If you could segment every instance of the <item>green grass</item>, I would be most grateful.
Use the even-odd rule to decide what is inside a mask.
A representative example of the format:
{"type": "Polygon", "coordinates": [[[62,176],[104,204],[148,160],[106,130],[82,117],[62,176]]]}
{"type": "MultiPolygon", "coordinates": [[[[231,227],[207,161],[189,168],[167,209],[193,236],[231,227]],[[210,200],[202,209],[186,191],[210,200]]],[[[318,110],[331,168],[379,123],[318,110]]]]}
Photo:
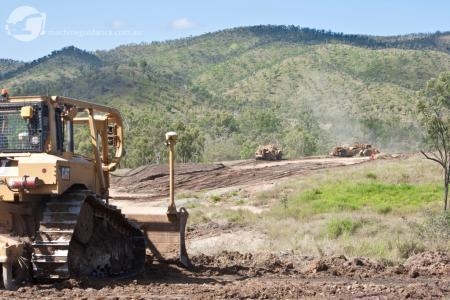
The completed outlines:
{"type": "Polygon", "coordinates": [[[283,204],[282,208],[278,207],[275,209],[282,210],[290,216],[299,217],[331,212],[364,210],[363,209],[376,211],[381,214],[385,214],[393,212],[399,212],[416,211],[427,204],[435,201],[441,198],[442,192],[442,187],[436,184],[395,184],[376,181],[365,181],[357,182],[345,181],[340,183],[325,183],[316,188],[305,191],[297,195],[291,196],[287,204],[283,204]]]}

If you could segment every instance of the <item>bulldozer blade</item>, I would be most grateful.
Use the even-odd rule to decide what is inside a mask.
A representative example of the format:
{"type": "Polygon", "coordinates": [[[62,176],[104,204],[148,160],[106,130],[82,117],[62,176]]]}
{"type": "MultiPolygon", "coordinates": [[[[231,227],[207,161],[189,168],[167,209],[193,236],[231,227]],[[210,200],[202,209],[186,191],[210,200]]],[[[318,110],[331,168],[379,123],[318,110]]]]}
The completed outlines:
{"type": "Polygon", "coordinates": [[[186,209],[182,207],[177,213],[157,214],[135,214],[127,215],[128,218],[137,222],[143,231],[146,237],[147,249],[147,254],[159,260],[164,261],[178,259],[185,268],[191,268],[192,266],[187,253],[185,242],[185,235],[187,220],[189,215],[186,209]]]}

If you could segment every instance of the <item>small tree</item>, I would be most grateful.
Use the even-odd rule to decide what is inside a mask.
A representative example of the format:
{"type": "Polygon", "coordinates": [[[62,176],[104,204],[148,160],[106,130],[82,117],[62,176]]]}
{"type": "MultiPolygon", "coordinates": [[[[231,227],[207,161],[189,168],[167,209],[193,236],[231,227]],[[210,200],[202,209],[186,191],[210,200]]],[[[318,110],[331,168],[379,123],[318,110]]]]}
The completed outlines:
{"type": "Polygon", "coordinates": [[[204,148],[205,138],[202,133],[199,127],[195,125],[190,124],[186,125],[180,121],[175,124],[174,127],[179,136],[177,142],[176,150],[176,154],[177,160],[184,163],[191,162],[200,162],[202,159],[204,148]]]}
{"type": "Polygon", "coordinates": [[[420,151],[426,158],[439,164],[442,168],[444,172],[444,210],[447,210],[448,204],[448,199],[450,175],[450,72],[445,72],[440,74],[438,78],[429,80],[424,90],[421,92],[422,96],[418,104],[418,110],[421,121],[426,130],[425,140],[429,151],[420,151]]]}

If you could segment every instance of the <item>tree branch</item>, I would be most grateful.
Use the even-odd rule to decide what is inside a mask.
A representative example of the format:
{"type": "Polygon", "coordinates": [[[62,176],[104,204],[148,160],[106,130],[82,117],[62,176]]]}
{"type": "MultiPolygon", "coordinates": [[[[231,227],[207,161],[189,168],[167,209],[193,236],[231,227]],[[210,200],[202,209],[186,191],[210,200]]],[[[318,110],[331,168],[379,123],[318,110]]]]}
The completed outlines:
{"type": "Polygon", "coordinates": [[[443,162],[438,159],[428,156],[429,155],[425,152],[421,150],[420,152],[425,156],[425,158],[436,162],[442,166],[444,168],[446,167],[443,162]]]}

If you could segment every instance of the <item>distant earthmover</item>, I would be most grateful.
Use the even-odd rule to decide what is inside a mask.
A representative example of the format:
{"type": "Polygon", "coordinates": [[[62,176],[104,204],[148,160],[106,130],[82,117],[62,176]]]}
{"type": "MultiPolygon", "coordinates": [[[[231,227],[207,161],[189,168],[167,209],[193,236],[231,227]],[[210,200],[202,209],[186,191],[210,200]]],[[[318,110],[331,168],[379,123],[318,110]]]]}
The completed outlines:
{"type": "Polygon", "coordinates": [[[341,146],[336,146],[330,154],[330,155],[334,156],[343,157],[364,156],[369,156],[380,153],[380,151],[373,147],[369,144],[365,144],[355,143],[355,145],[353,146],[349,146],[345,145],[341,146]]]}
{"type": "Polygon", "coordinates": [[[255,159],[260,160],[281,160],[282,158],[282,150],[276,145],[272,144],[268,144],[268,145],[258,147],[255,153],[255,159]]]}

